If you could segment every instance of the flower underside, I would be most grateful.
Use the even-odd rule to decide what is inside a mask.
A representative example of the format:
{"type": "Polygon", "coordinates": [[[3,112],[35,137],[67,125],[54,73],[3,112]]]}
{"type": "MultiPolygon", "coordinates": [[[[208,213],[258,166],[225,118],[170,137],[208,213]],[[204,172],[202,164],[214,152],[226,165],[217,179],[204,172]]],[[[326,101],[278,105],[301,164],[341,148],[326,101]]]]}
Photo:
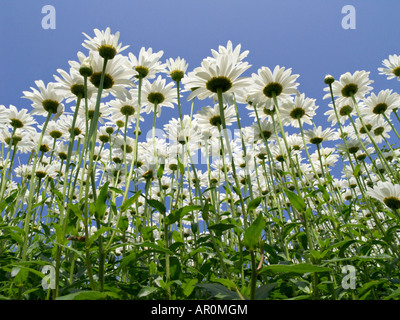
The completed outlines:
{"type": "Polygon", "coordinates": [[[273,98],[274,94],[276,96],[278,96],[282,93],[283,89],[282,85],[279,83],[275,82],[271,82],[264,87],[263,91],[264,95],[268,97],[269,98],[273,98]]]}
{"type": "Polygon", "coordinates": [[[165,99],[164,95],[162,93],[158,92],[152,92],[148,94],[147,99],[150,103],[155,104],[155,105],[158,104],[162,103],[165,99]]]}
{"type": "Polygon", "coordinates": [[[231,89],[232,87],[232,83],[230,79],[224,76],[217,76],[219,77],[214,77],[207,81],[206,86],[207,89],[212,92],[217,93],[219,89],[223,92],[225,92],[231,89]]]}
{"type": "Polygon", "coordinates": [[[83,85],[76,84],[72,85],[70,89],[73,94],[77,96],[81,96],[83,99],[85,96],[85,89],[84,85],[83,85]]]}
{"type": "Polygon", "coordinates": [[[347,84],[342,88],[341,93],[343,97],[347,97],[349,98],[356,94],[358,90],[358,88],[357,84],[347,84]]]}
{"type": "Polygon", "coordinates": [[[209,121],[211,125],[216,126],[218,126],[222,124],[221,116],[220,115],[216,115],[216,116],[211,117],[209,121]]]}
{"type": "Polygon", "coordinates": [[[47,99],[42,102],[42,107],[43,105],[44,110],[50,113],[56,114],[58,110],[59,104],[60,103],[54,100],[47,99]]]}
{"type": "MultiPolygon", "coordinates": [[[[102,72],[96,72],[95,74],[94,72],[90,78],[91,83],[97,88],[99,88],[101,80],[102,72]]],[[[110,75],[106,73],[104,76],[103,89],[109,89],[113,87],[114,83],[113,77],[110,75]]]]}
{"type": "Polygon", "coordinates": [[[11,126],[15,128],[22,128],[24,125],[22,121],[18,119],[10,119],[11,122],[10,123],[11,126]]]}
{"type": "Polygon", "coordinates": [[[339,112],[340,116],[349,116],[353,110],[353,109],[350,105],[346,105],[341,108],[340,108],[339,112]]]}
{"type": "Polygon", "coordinates": [[[372,110],[374,114],[382,114],[388,109],[388,105],[385,103],[381,103],[377,104],[372,110]]]}
{"type": "Polygon", "coordinates": [[[303,108],[297,107],[299,108],[295,108],[290,112],[290,116],[294,119],[298,119],[302,118],[305,114],[305,110],[303,108]]]}
{"type": "Polygon", "coordinates": [[[399,77],[400,77],[400,67],[398,67],[393,70],[393,74],[399,77]]]}
{"type": "Polygon", "coordinates": [[[135,111],[135,108],[129,105],[124,105],[126,106],[121,107],[120,111],[123,115],[127,116],[131,116],[134,115],[135,111]]]}
{"type": "Polygon", "coordinates": [[[395,210],[400,209],[400,199],[399,199],[396,197],[385,197],[383,201],[390,209],[395,210]]]}
{"type": "Polygon", "coordinates": [[[144,78],[148,75],[149,71],[150,70],[146,67],[142,66],[138,66],[136,67],[135,68],[135,69],[138,73],[139,74],[135,76],[138,78],[144,78]]]}
{"type": "Polygon", "coordinates": [[[113,46],[109,45],[101,45],[98,50],[100,56],[106,59],[113,59],[117,53],[116,49],[113,46]]]}

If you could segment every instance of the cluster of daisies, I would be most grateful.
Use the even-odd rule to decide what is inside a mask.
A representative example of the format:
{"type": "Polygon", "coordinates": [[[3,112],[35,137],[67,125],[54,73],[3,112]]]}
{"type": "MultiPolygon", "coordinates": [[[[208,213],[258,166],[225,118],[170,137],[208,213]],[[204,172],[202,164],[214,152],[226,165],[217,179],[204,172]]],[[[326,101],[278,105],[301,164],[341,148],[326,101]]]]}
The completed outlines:
{"type": "MultiPolygon", "coordinates": [[[[372,215],[371,226],[379,225],[385,210],[397,217],[400,206],[400,190],[398,169],[399,151],[389,139],[400,137],[396,129],[400,96],[391,90],[372,93],[370,73],[365,71],[343,74],[337,81],[331,76],[325,77],[328,110],[324,113],[332,126],[324,129],[314,122],[317,108],[316,101],[298,90],[298,76],[290,69],[278,66],[274,68],[262,67],[250,76],[244,76],[251,66],[246,60],[248,53],[230,42],[214,51],[193,70],[187,73],[188,63],[182,58],[162,60],[163,52],[142,48],[137,56],[131,53],[124,55],[126,48],[119,41],[119,32],[113,34],[108,27],[105,31],[94,30],[95,37],[86,36],[82,46],[89,51],[77,53],[78,61],[69,61],[70,70],[58,70],[53,82],[46,84],[37,80],[30,91],[23,91],[23,97],[31,101],[32,110],[0,106],[0,136],[2,147],[0,155],[1,179],[0,200],[14,195],[23,210],[27,210],[29,218],[35,218],[40,208],[33,203],[42,203],[50,213],[65,215],[67,205],[99,198],[102,188],[107,182],[111,204],[126,203],[133,193],[140,191],[141,195],[130,207],[120,206],[115,212],[108,207],[105,221],[115,226],[120,219],[119,210],[130,219],[130,231],[135,229],[135,218],[142,217],[144,224],[155,225],[161,222],[159,213],[151,211],[150,198],[166,206],[166,215],[188,205],[211,206],[216,222],[224,215],[242,219],[245,226],[255,218],[247,208],[252,200],[261,199],[255,212],[264,212],[266,219],[295,220],[301,219],[291,207],[286,191],[290,190],[304,198],[307,206],[316,214],[338,215],[345,204],[363,198],[354,205],[354,219],[372,215]],[[169,120],[159,130],[157,124],[164,107],[177,109],[177,117],[169,120]],[[240,117],[245,111],[253,121],[251,125],[242,126],[240,117]],[[332,174],[338,163],[342,165],[339,176],[332,174]],[[145,121],[153,124],[147,133],[143,129],[145,121]],[[23,154],[27,161],[21,164],[17,154],[23,154]],[[182,114],[181,102],[189,112],[182,114]],[[46,121],[37,121],[41,115],[46,121]]],[[[394,55],[383,61],[384,67],[379,69],[381,74],[400,80],[400,56],[394,55]]],[[[200,209],[195,216],[183,222],[185,233],[201,231],[190,226],[202,220],[200,209]]],[[[18,207],[6,213],[10,217],[18,211],[18,207]]]]}

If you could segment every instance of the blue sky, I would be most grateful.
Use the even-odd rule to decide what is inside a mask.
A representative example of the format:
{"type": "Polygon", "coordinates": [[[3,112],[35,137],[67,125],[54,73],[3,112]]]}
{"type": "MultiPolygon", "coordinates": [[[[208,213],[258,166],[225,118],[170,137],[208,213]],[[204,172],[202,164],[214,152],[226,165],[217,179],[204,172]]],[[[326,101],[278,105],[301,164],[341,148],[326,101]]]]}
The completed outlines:
{"type": "MultiPolygon", "coordinates": [[[[0,16],[0,75],[0,104],[7,105],[12,104],[20,108],[31,109],[29,100],[21,99],[22,91],[34,85],[34,80],[52,81],[57,68],[68,69],[68,60],[77,60],[76,53],[80,51],[87,52],[81,45],[84,39],[82,32],[93,35],[93,28],[104,29],[109,26],[112,32],[121,31],[120,41],[125,45],[131,45],[127,51],[137,54],[142,46],[164,51],[163,59],[181,57],[189,62],[189,71],[198,66],[203,58],[211,54],[211,49],[217,49],[220,44],[225,45],[229,39],[236,45],[240,43],[243,50],[250,50],[247,60],[252,66],[246,74],[250,75],[262,66],[273,67],[278,65],[292,68],[294,73],[299,74],[299,90],[308,97],[317,99],[317,124],[326,125],[324,113],[327,109],[328,101],[323,100],[324,76],[329,73],[338,78],[342,73],[363,70],[372,71],[370,76],[374,81],[374,92],[388,88],[398,90],[400,83],[394,80],[388,81],[376,71],[388,54],[400,54],[399,29],[400,0],[360,0],[356,1],[294,0],[271,1],[267,0],[189,0],[110,1],[98,0],[40,1],[22,0],[16,1],[2,0],[0,16]],[[44,30],[41,25],[43,5],[53,5],[56,10],[56,30],[44,30]],[[346,30],[342,28],[342,8],[346,5],[353,5],[356,10],[356,30],[346,30]]],[[[176,109],[164,114],[169,117],[178,117],[176,109]]],[[[196,110],[210,102],[196,104],[196,110]]],[[[247,111],[243,109],[242,118],[247,119],[247,111]]],[[[151,127],[151,114],[148,121],[151,127]]]]}

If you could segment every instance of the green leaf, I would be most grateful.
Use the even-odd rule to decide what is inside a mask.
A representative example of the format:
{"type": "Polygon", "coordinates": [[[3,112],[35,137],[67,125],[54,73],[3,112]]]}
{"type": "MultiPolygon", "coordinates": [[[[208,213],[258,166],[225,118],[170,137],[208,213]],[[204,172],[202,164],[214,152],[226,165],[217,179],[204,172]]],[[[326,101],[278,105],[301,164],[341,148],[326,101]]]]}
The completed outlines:
{"type": "Polygon", "coordinates": [[[274,272],[282,272],[289,273],[289,272],[302,274],[307,273],[325,272],[329,272],[332,271],[330,268],[326,267],[317,266],[309,264],[304,264],[288,265],[279,264],[275,265],[269,265],[264,267],[263,270],[270,270],[274,272]]]}
{"type": "Polygon", "coordinates": [[[216,282],[221,284],[226,287],[230,288],[234,288],[233,289],[237,287],[235,283],[232,281],[228,279],[218,278],[214,278],[210,280],[213,282],[216,282]]]}
{"type": "Polygon", "coordinates": [[[150,248],[163,253],[167,253],[171,255],[174,255],[174,253],[170,250],[166,248],[160,246],[151,242],[146,242],[136,245],[140,247],[150,248]]]}
{"type": "Polygon", "coordinates": [[[82,210],[79,208],[79,204],[78,203],[72,204],[73,203],[68,203],[67,205],[70,210],[74,213],[76,217],[84,223],[85,221],[82,210]]]}
{"type": "Polygon", "coordinates": [[[121,205],[120,210],[123,212],[127,210],[133,203],[135,203],[141,194],[141,193],[139,190],[138,192],[133,195],[133,196],[128,199],[121,205]]]}
{"type": "Polygon", "coordinates": [[[329,262],[348,261],[353,261],[360,260],[364,261],[381,260],[389,260],[393,259],[393,257],[389,255],[385,254],[378,254],[374,256],[355,256],[344,258],[336,258],[327,260],[323,260],[323,262],[329,262]]]}
{"type": "Polygon", "coordinates": [[[353,175],[354,173],[354,177],[358,177],[360,173],[361,165],[360,163],[356,165],[355,169],[353,175]]]}
{"type": "Polygon", "coordinates": [[[203,283],[201,284],[197,284],[196,286],[203,288],[209,292],[212,296],[212,297],[223,300],[236,300],[240,299],[240,298],[237,293],[230,290],[220,284],[203,283]]]}
{"type": "Polygon", "coordinates": [[[259,239],[263,230],[265,226],[265,221],[262,213],[260,213],[257,218],[252,224],[245,232],[244,237],[244,244],[246,248],[250,250],[254,250],[259,241],[259,239]]]}
{"type": "Polygon", "coordinates": [[[111,227],[103,227],[99,229],[89,238],[88,242],[88,246],[91,246],[95,240],[99,237],[104,233],[111,230],[115,230],[111,227]]]}
{"type": "Polygon", "coordinates": [[[182,288],[183,289],[183,293],[187,298],[192,293],[196,286],[195,285],[197,284],[198,280],[199,279],[196,278],[192,279],[185,279],[185,280],[184,284],[182,288]]]}
{"type": "Polygon", "coordinates": [[[344,257],[344,253],[347,248],[354,243],[360,242],[357,240],[348,240],[346,241],[344,242],[346,243],[343,243],[339,251],[339,257],[343,258],[344,257]]]}
{"type": "Polygon", "coordinates": [[[300,212],[305,212],[306,210],[306,204],[301,196],[300,196],[293,192],[288,189],[284,189],[284,191],[290,202],[295,209],[300,212]]]}
{"type": "Polygon", "coordinates": [[[207,200],[204,205],[203,209],[202,210],[202,218],[206,221],[208,221],[209,217],[209,204],[208,200],[207,200]]]}
{"type": "Polygon", "coordinates": [[[64,296],[62,296],[55,299],[58,300],[104,300],[107,298],[107,294],[102,292],[94,291],[80,291],[64,296]]]}
{"type": "Polygon", "coordinates": [[[161,178],[163,175],[164,170],[165,166],[164,164],[160,164],[160,165],[157,171],[157,178],[160,179],[161,179],[161,178]]]}
{"type": "Polygon", "coordinates": [[[166,213],[166,209],[165,205],[161,202],[157,200],[153,199],[148,199],[147,201],[149,205],[155,209],[160,213],[164,215],[166,213]]]}
{"type": "Polygon", "coordinates": [[[143,288],[139,291],[138,295],[138,298],[142,298],[147,296],[153,293],[153,292],[157,291],[157,288],[155,287],[147,287],[149,286],[143,288]]]}
{"type": "Polygon", "coordinates": [[[399,296],[400,294],[400,288],[397,289],[390,294],[389,296],[383,297],[383,300],[389,300],[399,296]]]}
{"type": "Polygon", "coordinates": [[[102,220],[104,217],[105,212],[107,207],[106,204],[108,193],[108,189],[109,181],[108,181],[101,187],[99,195],[96,201],[95,214],[96,218],[102,220]]]}
{"type": "Polygon", "coordinates": [[[322,184],[318,184],[318,187],[321,192],[322,192],[322,196],[324,200],[324,201],[328,202],[330,200],[330,196],[326,189],[322,184]]]}
{"type": "Polygon", "coordinates": [[[271,291],[275,288],[278,283],[270,283],[257,288],[255,295],[255,300],[265,300],[269,295],[271,291]]]}
{"type": "Polygon", "coordinates": [[[256,209],[260,204],[263,198],[264,197],[259,197],[257,198],[256,198],[250,201],[250,203],[248,205],[248,209],[247,209],[249,213],[252,210],[256,209]]]}
{"type": "Polygon", "coordinates": [[[119,223],[118,224],[118,228],[123,231],[126,231],[128,229],[129,225],[129,221],[128,217],[124,216],[123,215],[120,219],[119,223]]]}
{"type": "Polygon", "coordinates": [[[236,226],[232,224],[223,223],[219,223],[214,225],[213,225],[209,227],[210,230],[214,230],[222,232],[233,228],[234,227],[236,226]]]}
{"type": "MultiPolygon", "coordinates": [[[[169,258],[170,270],[170,279],[173,280],[183,280],[183,275],[181,266],[180,262],[178,258],[173,256],[170,256],[169,258]]],[[[162,265],[165,269],[166,265],[166,260],[164,259],[160,259],[161,266],[162,265]]]]}
{"type": "Polygon", "coordinates": [[[180,170],[181,175],[184,175],[185,171],[185,168],[179,157],[177,157],[179,170],[180,170]]]}
{"type": "Polygon", "coordinates": [[[188,213],[192,211],[199,210],[203,209],[198,205],[190,205],[181,208],[173,212],[166,217],[165,222],[168,225],[172,224],[178,221],[182,218],[188,213]]]}
{"type": "Polygon", "coordinates": [[[283,229],[281,236],[282,236],[282,239],[285,239],[290,232],[297,226],[301,224],[300,223],[292,222],[294,223],[289,223],[284,226],[283,229]]]}

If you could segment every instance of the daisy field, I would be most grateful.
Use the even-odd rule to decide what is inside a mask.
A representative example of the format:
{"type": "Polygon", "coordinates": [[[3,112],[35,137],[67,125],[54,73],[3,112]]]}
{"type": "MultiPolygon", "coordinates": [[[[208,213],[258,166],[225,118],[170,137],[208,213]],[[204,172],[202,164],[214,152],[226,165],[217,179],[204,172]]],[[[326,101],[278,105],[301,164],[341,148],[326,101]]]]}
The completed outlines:
{"type": "Polygon", "coordinates": [[[341,0],[325,4],[314,1],[254,1],[247,3],[236,1],[184,1],[80,2],[73,0],[67,3],[27,2],[7,3],[1,14],[2,33],[0,107],[0,300],[395,300],[400,296],[399,279],[400,237],[400,112],[400,50],[397,41],[396,9],[400,9],[397,2],[356,1],[351,6],[341,0]]]}

